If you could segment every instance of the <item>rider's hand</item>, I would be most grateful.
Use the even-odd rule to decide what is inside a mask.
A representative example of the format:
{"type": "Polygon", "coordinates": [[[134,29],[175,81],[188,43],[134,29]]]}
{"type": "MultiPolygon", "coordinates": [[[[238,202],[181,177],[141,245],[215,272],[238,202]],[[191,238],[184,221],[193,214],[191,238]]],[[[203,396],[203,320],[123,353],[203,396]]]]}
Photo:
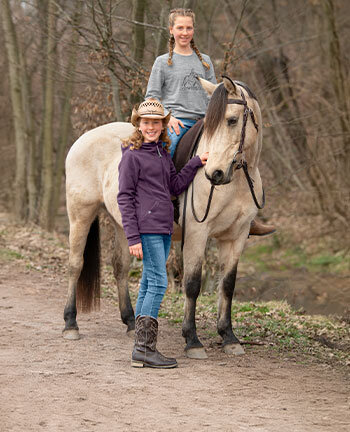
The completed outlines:
{"type": "Polygon", "coordinates": [[[206,165],[207,160],[209,155],[209,152],[207,152],[203,153],[201,156],[200,154],[200,160],[201,158],[202,165],[206,165]]]}
{"type": "Polygon", "coordinates": [[[179,126],[182,126],[180,127],[184,128],[184,126],[182,122],[176,118],[172,116],[171,116],[169,121],[168,123],[168,127],[170,132],[174,131],[177,134],[175,135],[179,135],[180,134],[180,130],[179,126]]]}
{"type": "Polygon", "coordinates": [[[129,247],[129,251],[131,255],[135,256],[140,259],[143,259],[142,243],[140,243],[130,246],[129,247]]]}

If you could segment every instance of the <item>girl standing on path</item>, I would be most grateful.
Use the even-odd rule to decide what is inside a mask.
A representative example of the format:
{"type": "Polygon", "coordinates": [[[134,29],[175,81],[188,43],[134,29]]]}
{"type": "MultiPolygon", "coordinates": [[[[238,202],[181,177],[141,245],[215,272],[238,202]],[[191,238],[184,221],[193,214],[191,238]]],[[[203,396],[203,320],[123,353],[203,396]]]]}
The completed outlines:
{"type": "Polygon", "coordinates": [[[138,108],[133,110],[131,121],[136,131],[125,141],[122,158],[119,167],[119,191],[117,199],[122,218],[123,227],[128,241],[130,254],[143,260],[143,269],[135,312],[136,318],[135,343],[132,355],[132,367],[172,368],[177,366],[176,359],[166,357],[159,353],[156,348],[158,329],[158,312],[167,287],[166,261],[169,253],[173,228],[173,206],[170,197],[179,195],[188,188],[199,168],[206,164],[208,153],[192,158],[180,172],[176,173],[169,151],[170,142],[166,129],[171,113],[165,114],[162,104],[155,99],[148,99],[140,104],[138,108]]]}
{"type": "MultiPolygon", "coordinates": [[[[210,57],[200,53],[193,39],[194,34],[195,16],[192,10],[180,8],[171,10],[169,17],[169,29],[170,33],[169,46],[169,52],[156,58],[150,75],[145,98],[154,98],[163,103],[167,113],[171,110],[172,114],[168,123],[168,133],[171,141],[170,150],[171,157],[173,157],[177,144],[185,133],[199,120],[203,118],[207,109],[209,98],[197,79],[198,76],[216,84],[215,72],[210,57]]],[[[256,217],[251,224],[249,235],[265,236],[276,231],[274,225],[263,224],[256,217]]]]}

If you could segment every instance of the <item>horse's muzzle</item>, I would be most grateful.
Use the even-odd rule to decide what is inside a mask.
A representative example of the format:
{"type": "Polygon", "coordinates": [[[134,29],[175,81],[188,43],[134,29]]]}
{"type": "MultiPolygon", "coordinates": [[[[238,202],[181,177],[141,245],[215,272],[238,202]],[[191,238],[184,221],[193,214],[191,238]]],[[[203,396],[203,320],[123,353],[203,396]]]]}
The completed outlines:
{"type": "Polygon", "coordinates": [[[228,183],[227,179],[225,179],[225,175],[223,171],[221,170],[215,170],[211,176],[210,177],[206,171],[205,170],[205,175],[207,179],[211,182],[212,185],[222,185],[228,183]]]}

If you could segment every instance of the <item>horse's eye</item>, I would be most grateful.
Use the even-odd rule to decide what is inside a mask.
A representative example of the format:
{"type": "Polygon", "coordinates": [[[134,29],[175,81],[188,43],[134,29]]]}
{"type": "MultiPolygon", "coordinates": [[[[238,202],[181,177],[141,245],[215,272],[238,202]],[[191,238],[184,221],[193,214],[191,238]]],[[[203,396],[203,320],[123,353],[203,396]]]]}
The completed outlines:
{"type": "Polygon", "coordinates": [[[238,120],[237,117],[231,117],[227,119],[227,122],[228,126],[232,126],[236,125],[238,120]]]}

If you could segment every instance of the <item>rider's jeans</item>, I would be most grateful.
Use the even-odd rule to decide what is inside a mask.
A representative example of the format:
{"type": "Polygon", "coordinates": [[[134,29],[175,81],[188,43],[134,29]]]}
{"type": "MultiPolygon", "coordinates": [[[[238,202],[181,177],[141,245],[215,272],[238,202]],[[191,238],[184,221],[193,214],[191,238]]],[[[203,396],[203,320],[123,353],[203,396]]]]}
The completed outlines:
{"type": "Polygon", "coordinates": [[[168,283],[167,279],[166,264],[170,249],[171,241],[171,235],[165,234],[141,234],[141,239],[143,254],[143,269],[138,296],[135,315],[150,316],[157,319],[160,305],[165,293],[168,283]]]}
{"type": "Polygon", "coordinates": [[[171,140],[170,153],[172,158],[174,154],[176,147],[178,143],[182,137],[197,121],[198,120],[194,120],[185,118],[177,118],[183,123],[184,127],[183,129],[179,124],[180,133],[177,136],[176,133],[172,131],[171,133],[168,127],[168,135],[171,140]]]}

